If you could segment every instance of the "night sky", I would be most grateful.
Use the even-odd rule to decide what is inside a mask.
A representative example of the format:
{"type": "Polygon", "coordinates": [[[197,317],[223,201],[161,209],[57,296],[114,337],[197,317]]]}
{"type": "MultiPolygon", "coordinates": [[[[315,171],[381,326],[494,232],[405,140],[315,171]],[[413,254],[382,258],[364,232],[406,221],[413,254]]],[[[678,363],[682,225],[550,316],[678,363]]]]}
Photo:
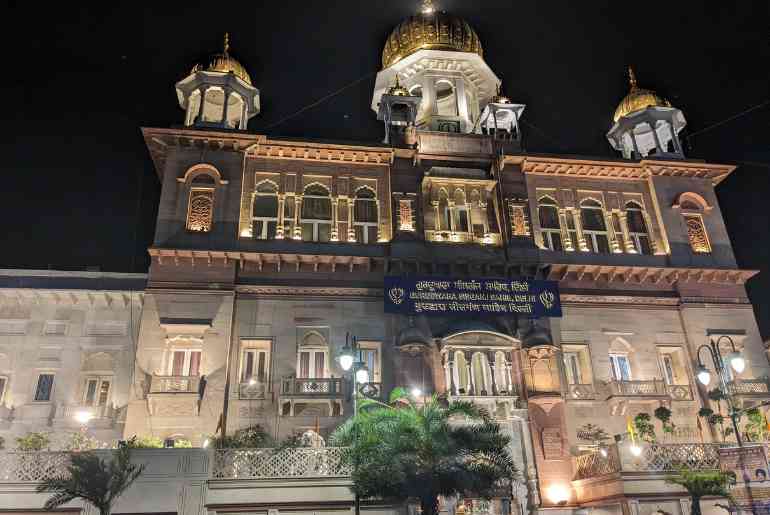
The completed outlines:
{"type": "MultiPolygon", "coordinates": [[[[283,1],[154,3],[143,9],[139,2],[104,2],[88,7],[56,2],[52,8],[33,2],[6,2],[6,42],[2,65],[3,133],[3,199],[0,210],[3,229],[1,267],[79,269],[95,265],[106,271],[146,271],[160,187],[138,128],[180,125],[183,119],[173,87],[196,62],[221,49],[222,32],[231,32],[231,53],[244,64],[261,93],[262,113],[250,122],[249,131],[271,135],[371,142],[381,140],[383,130],[369,106],[384,41],[395,24],[419,9],[419,0],[283,1]],[[358,80],[355,84],[310,110],[276,125],[292,113],[358,80]]],[[[507,0],[438,0],[437,7],[466,18],[481,36],[487,63],[503,80],[506,95],[527,105],[523,120],[526,151],[597,156],[613,155],[605,137],[615,106],[627,92],[626,65],[634,65],[641,87],[654,89],[683,111],[688,121],[687,156],[740,166],[717,190],[740,267],[760,270],[761,276],[750,281],[749,290],[765,337],[770,336],[770,79],[770,2],[764,1],[712,2],[681,1],[651,2],[563,2],[507,0]]]]}

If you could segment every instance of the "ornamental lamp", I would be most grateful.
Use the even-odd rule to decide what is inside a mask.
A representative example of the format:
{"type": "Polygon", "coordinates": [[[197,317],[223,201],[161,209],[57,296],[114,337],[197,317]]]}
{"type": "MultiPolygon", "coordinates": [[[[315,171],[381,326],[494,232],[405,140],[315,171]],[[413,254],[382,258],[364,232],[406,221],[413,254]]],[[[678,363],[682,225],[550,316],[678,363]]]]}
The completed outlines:
{"type": "Polygon", "coordinates": [[[364,365],[356,371],[355,376],[356,378],[356,382],[360,384],[364,384],[369,382],[369,372],[368,368],[364,365]]]}
{"type": "Polygon", "coordinates": [[[707,368],[703,364],[699,364],[696,369],[696,375],[699,381],[702,385],[707,386],[710,382],[711,378],[711,374],[707,368]]]}
{"type": "Polygon", "coordinates": [[[740,353],[736,350],[736,351],[732,352],[728,357],[730,364],[734,371],[739,374],[745,370],[746,362],[740,353]]]}

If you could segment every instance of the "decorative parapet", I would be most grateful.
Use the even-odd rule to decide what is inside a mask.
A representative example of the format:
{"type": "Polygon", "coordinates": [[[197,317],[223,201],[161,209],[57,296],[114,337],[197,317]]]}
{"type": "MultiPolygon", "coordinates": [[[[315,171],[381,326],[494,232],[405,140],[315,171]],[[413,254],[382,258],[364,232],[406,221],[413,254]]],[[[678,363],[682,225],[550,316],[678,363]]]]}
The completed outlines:
{"type": "Polygon", "coordinates": [[[198,393],[198,389],[200,380],[199,376],[153,376],[150,389],[150,393],[198,393]]]}
{"type": "Polygon", "coordinates": [[[634,381],[619,381],[613,380],[608,383],[609,389],[609,393],[608,398],[615,397],[662,397],[668,395],[665,383],[660,380],[634,381]]]}
{"type": "Polygon", "coordinates": [[[681,468],[686,468],[692,470],[715,470],[719,468],[719,444],[699,443],[665,444],[656,444],[638,443],[638,457],[632,451],[633,443],[626,441],[618,445],[612,445],[605,449],[604,453],[597,451],[575,457],[575,471],[574,480],[590,479],[620,473],[645,473],[656,474],[673,472],[681,468]]]}
{"type": "Polygon", "coordinates": [[[0,482],[39,482],[66,475],[71,453],[67,452],[2,452],[0,456],[0,482]]]}
{"type": "Polygon", "coordinates": [[[212,479],[272,479],[348,477],[351,472],[350,467],[342,461],[345,448],[327,447],[329,448],[297,448],[278,451],[274,449],[223,449],[215,450],[211,475],[212,479]]]}
{"type": "Polygon", "coordinates": [[[770,396],[770,380],[764,378],[762,379],[740,379],[733,381],[728,384],[728,389],[731,395],[750,396],[770,396]]]}

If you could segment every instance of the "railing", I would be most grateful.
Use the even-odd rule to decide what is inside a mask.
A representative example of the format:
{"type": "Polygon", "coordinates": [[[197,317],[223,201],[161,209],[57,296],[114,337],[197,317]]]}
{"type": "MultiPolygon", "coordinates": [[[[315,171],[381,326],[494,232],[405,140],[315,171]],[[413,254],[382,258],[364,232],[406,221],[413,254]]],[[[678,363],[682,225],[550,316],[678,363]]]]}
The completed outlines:
{"type": "Polygon", "coordinates": [[[381,383],[369,382],[368,383],[358,384],[357,386],[359,394],[364,397],[377,400],[382,400],[385,398],[381,383]]]}
{"type": "Polygon", "coordinates": [[[279,451],[272,449],[220,449],[214,451],[214,460],[211,474],[213,479],[268,479],[303,478],[346,477],[350,475],[351,469],[342,459],[345,448],[327,447],[329,448],[292,448],[279,451]]]}
{"type": "Polygon", "coordinates": [[[501,235],[498,233],[488,233],[481,236],[478,236],[468,232],[437,231],[433,230],[426,230],[425,235],[427,240],[436,242],[475,243],[490,244],[499,246],[502,241],[501,235]]]}
{"type": "Polygon", "coordinates": [[[689,443],[677,444],[657,444],[639,443],[642,452],[638,457],[631,452],[631,442],[626,441],[618,445],[612,445],[605,449],[606,456],[599,451],[589,453],[575,457],[575,480],[593,478],[621,472],[629,472],[666,473],[675,471],[681,468],[686,468],[692,470],[714,470],[719,468],[718,444],[689,443]]]}
{"type": "Polygon", "coordinates": [[[651,396],[668,396],[665,383],[660,380],[634,381],[620,381],[614,380],[609,382],[609,388],[610,392],[609,397],[620,396],[636,397],[651,396]]]}
{"type": "Polygon", "coordinates": [[[603,476],[620,472],[621,468],[620,460],[617,446],[612,445],[606,449],[606,456],[598,450],[590,453],[580,455],[575,458],[575,475],[574,479],[577,480],[603,476]]]}
{"type": "Polygon", "coordinates": [[[565,392],[567,399],[578,400],[592,400],[596,398],[596,392],[593,384],[568,384],[565,392]]]}
{"type": "Polygon", "coordinates": [[[257,382],[252,384],[248,382],[239,383],[239,399],[246,400],[262,400],[266,399],[268,390],[268,383],[262,382],[257,382]]]}
{"type": "Polygon", "coordinates": [[[150,393],[197,393],[200,379],[200,376],[153,376],[151,383],[150,393]]]}
{"type": "Polygon", "coordinates": [[[728,389],[731,395],[767,395],[770,391],[770,385],[768,379],[756,379],[740,380],[731,381],[728,385],[728,389]]]}
{"type": "Polygon", "coordinates": [[[56,418],[67,419],[73,419],[83,413],[88,413],[92,419],[110,418],[112,415],[112,407],[108,405],[98,406],[70,405],[58,404],[56,411],[56,418]]]}
{"type": "Polygon", "coordinates": [[[667,384],[666,387],[668,393],[672,400],[692,400],[692,391],[690,385],[675,385],[667,384]]]}
{"type": "Polygon", "coordinates": [[[340,378],[328,378],[316,379],[294,378],[289,377],[282,380],[281,387],[281,396],[322,397],[340,397],[344,395],[344,380],[340,378]]]}
{"type": "Polygon", "coordinates": [[[0,452],[0,481],[7,482],[41,482],[53,478],[66,476],[71,453],[65,452],[0,452]]]}

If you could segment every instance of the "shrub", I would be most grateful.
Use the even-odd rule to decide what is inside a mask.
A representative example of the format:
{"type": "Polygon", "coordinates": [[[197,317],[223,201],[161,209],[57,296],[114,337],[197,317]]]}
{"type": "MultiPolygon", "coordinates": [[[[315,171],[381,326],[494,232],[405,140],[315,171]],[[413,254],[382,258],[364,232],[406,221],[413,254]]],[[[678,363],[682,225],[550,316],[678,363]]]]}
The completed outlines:
{"type": "Polygon", "coordinates": [[[29,432],[25,436],[16,438],[18,450],[28,452],[41,451],[49,447],[50,443],[50,439],[47,434],[38,432],[29,432]]]}
{"type": "Polygon", "coordinates": [[[163,441],[159,437],[149,436],[140,436],[134,435],[123,444],[123,446],[132,449],[140,449],[159,448],[163,448],[163,441]]]}

